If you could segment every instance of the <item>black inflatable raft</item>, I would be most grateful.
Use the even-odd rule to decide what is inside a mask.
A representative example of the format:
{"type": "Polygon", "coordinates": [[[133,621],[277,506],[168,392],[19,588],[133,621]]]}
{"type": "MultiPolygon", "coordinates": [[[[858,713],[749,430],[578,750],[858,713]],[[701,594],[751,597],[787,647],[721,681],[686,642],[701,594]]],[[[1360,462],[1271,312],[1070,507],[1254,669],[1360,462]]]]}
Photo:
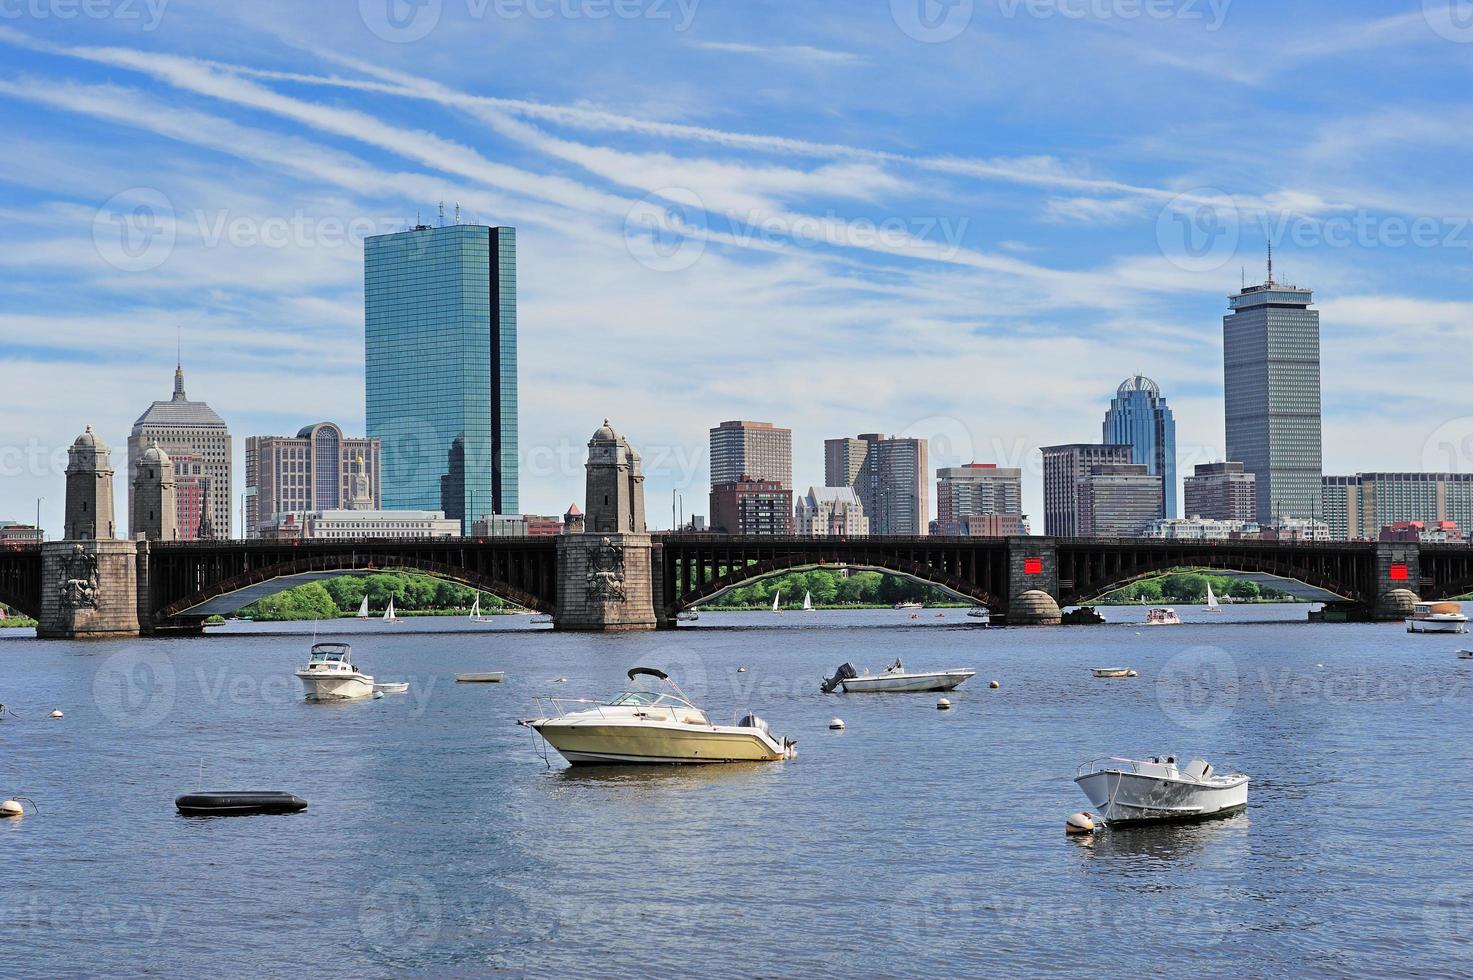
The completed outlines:
{"type": "Polygon", "coordinates": [[[240,791],[236,792],[206,792],[186,794],[176,798],[176,805],[181,815],[194,816],[223,816],[294,813],[307,808],[308,802],[289,793],[276,791],[240,791]]]}

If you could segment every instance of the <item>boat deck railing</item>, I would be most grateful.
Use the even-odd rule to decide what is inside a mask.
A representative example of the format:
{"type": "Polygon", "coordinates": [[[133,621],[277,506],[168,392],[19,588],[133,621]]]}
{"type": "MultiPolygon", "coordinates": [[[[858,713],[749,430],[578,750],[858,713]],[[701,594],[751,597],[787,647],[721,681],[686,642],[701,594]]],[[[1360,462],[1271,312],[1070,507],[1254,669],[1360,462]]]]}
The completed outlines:
{"type": "MultiPolygon", "coordinates": [[[[699,717],[701,724],[712,724],[704,712],[694,706],[666,705],[621,705],[618,707],[632,709],[636,717],[654,720],[665,720],[685,724],[693,723],[688,719],[693,715],[699,717]],[[685,712],[684,717],[676,712],[685,712]]],[[[608,718],[603,709],[611,706],[594,699],[557,697],[538,695],[533,698],[544,717],[550,717],[555,713],[558,718],[566,717],[568,711],[564,705],[577,705],[576,711],[588,710],[588,705],[595,709],[601,718],[608,718]]]]}
{"type": "Polygon", "coordinates": [[[1159,763],[1148,760],[1137,760],[1118,757],[1102,757],[1082,764],[1076,769],[1076,779],[1089,775],[1102,772],[1125,772],[1136,775],[1160,778],[1168,778],[1196,782],[1201,781],[1176,764],[1159,763]]]}

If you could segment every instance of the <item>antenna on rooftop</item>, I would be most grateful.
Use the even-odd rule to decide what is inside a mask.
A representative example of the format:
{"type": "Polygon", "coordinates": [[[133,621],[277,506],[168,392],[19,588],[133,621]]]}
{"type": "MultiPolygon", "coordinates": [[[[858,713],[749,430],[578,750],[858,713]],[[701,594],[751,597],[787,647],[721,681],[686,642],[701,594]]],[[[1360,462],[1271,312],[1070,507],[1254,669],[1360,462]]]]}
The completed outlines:
{"type": "Polygon", "coordinates": [[[443,199],[438,205],[438,223],[439,227],[444,227],[445,211],[443,199]]]}
{"type": "Polygon", "coordinates": [[[1273,272],[1272,242],[1270,238],[1267,244],[1267,285],[1274,285],[1273,272]]]}
{"type": "Polygon", "coordinates": [[[458,202],[454,205],[454,222],[457,226],[461,223],[460,206],[458,202]]]}

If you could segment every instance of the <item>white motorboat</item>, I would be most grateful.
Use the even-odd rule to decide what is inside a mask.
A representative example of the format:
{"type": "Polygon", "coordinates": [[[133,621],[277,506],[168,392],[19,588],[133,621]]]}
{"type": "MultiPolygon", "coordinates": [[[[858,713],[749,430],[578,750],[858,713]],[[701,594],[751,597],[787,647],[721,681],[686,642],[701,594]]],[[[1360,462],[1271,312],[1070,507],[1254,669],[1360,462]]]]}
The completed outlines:
{"type": "Polygon", "coordinates": [[[1174,609],[1167,607],[1154,607],[1149,610],[1145,623],[1149,625],[1178,625],[1182,622],[1174,609]]]}
{"type": "Polygon", "coordinates": [[[1133,669],[1126,667],[1096,667],[1091,668],[1093,676],[1099,678],[1128,678],[1137,677],[1138,673],[1133,669]]]}
{"type": "Polygon", "coordinates": [[[313,643],[308,664],[295,673],[304,686],[306,699],[317,701],[352,699],[371,697],[374,693],[374,678],[359,671],[351,662],[351,649],[348,643],[334,642],[313,643]]]}
{"type": "Polygon", "coordinates": [[[382,618],[383,623],[400,623],[401,619],[396,614],[393,598],[391,597],[382,618]]]}
{"type": "Polygon", "coordinates": [[[501,683],[505,672],[497,671],[495,672],[469,673],[455,674],[455,680],[459,683],[501,683]]]}
{"type": "Polygon", "coordinates": [[[1078,768],[1075,781],[1107,824],[1114,826],[1199,820],[1231,815],[1246,809],[1249,777],[1243,774],[1218,775],[1204,759],[1194,759],[1181,768],[1173,755],[1142,760],[1108,757],[1088,762],[1078,768]]]}
{"type": "Polygon", "coordinates": [[[404,693],[408,691],[409,687],[409,682],[384,682],[384,683],[374,683],[374,691],[382,693],[404,693]]]}
{"type": "Polygon", "coordinates": [[[689,609],[677,613],[677,621],[692,622],[699,620],[699,612],[693,609],[689,609]]]}
{"type": "Polygon", "coordinates": [[[365,595],[362,600],[357,612],[355,618],[361,620],[366,620],[370,618],[369,613],[369,598],[365,595]]]}
{"type": "Polygon", "coordinates": [[[774,738],[765,721],[750,713],[733,726],[714,725],[661,670],[636,666],[628,671],[632,687],[605,704],[585,700],[547,698],[550,708],[539,717],[520,722],[535,731],[571,764],[700,764],[786,760],[796,755],[795,740],[774,738]]]}
{"type": "Polygon", "coordinates": [[[1210,612],[1219,613],[1223,611],[1221,605],[1209,582],[1206,588],[1206,598],[1205,611],[1210,612]]]}
{"type": "Polygon", "coordinates": [[[546,614],[540,614],[532,617],[529,622],[533,625],[551,625],[555,624],[555,619],[552,615],[546,614]]]}
{"type": "Polygon", "coordinates": [[[1459,649],[1456,654],[1459,659],[1473,660],[1473,650],[1465,649],[1459,649]]]}
{"type": "Polygon", "coordinates": [[[1414,604],[1412,614],[1405,620],[1408,632],[1419,633],[1466,633],[1467,616],[1462,612],[1461,604],[1454,602],[1419,602],[1414,604]]]}
{"type": "Polygon", "coordinates": [[[914,610],[923,608],[923,603],[916,601],[905,601],[895,603],[893,608],[897,610],[914,610]]]}
{"type": "Polygon", "coordinates": [[[980,606],[969,609],[966,614],[968,618],[974,618],[982,620],[985,624],[990,625],[990,608],[980,606]]]}
{"type": "Polygon", "coordinates": [[[951,691],[975,675],[975,671],[968,669],[958,669],[930,672],[907,672],[898,658],[879,674],[860,673],[849,663],[842,664],[833,676],[820,684],[823,693],[831,693],[838,687],[845,693],[892,692],[910,693],[951,691]]]}

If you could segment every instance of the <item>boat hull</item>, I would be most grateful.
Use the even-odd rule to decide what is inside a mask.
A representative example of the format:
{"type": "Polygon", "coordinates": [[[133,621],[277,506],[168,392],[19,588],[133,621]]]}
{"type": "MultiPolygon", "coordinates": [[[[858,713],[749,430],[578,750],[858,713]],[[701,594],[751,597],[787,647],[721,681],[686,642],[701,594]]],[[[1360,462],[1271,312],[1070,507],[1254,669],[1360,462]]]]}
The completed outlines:
{"type": "Polygon", "coordinates": [[[876,674],[844,679],[840,684],[845,693],[911,693],[952,691],[974,675],[975,671],[945,671],[923,674],[876,674]]]}
{"type": "Polygon", "coordinates": [[[1249,777],[1239,776],[1205,783],[1107,770],[1089,773],[1074,780],[1109,826],[1121,826],[1196,821],[1226,817],[1246,809],[1249,777]]]}
{"type": "Polygon", "coordinates": [[[1461,634],[1466,632],[1466,619],[1406,619],[1406,625],[1408,632],[1417,633],[1444,633],[1461,634]]]}
{"type": "Polygon", "coordinates": [[[763,738],[757,729],[740,732],[643,724],[604,724],[579,722],[546,721],[532,724],[533,728],[572,765],[607,764],[707,764],[782,760],[786,754],[782,745],[763,738]]]}
{"type": "Polygon", "coordinates": [[[335,674],[299,671],[296,675],[302,681],[306,699],[315,701],[348,700],[371,697],[374,693],[374,681],[372,676],[357,674],[335,674]]]}

